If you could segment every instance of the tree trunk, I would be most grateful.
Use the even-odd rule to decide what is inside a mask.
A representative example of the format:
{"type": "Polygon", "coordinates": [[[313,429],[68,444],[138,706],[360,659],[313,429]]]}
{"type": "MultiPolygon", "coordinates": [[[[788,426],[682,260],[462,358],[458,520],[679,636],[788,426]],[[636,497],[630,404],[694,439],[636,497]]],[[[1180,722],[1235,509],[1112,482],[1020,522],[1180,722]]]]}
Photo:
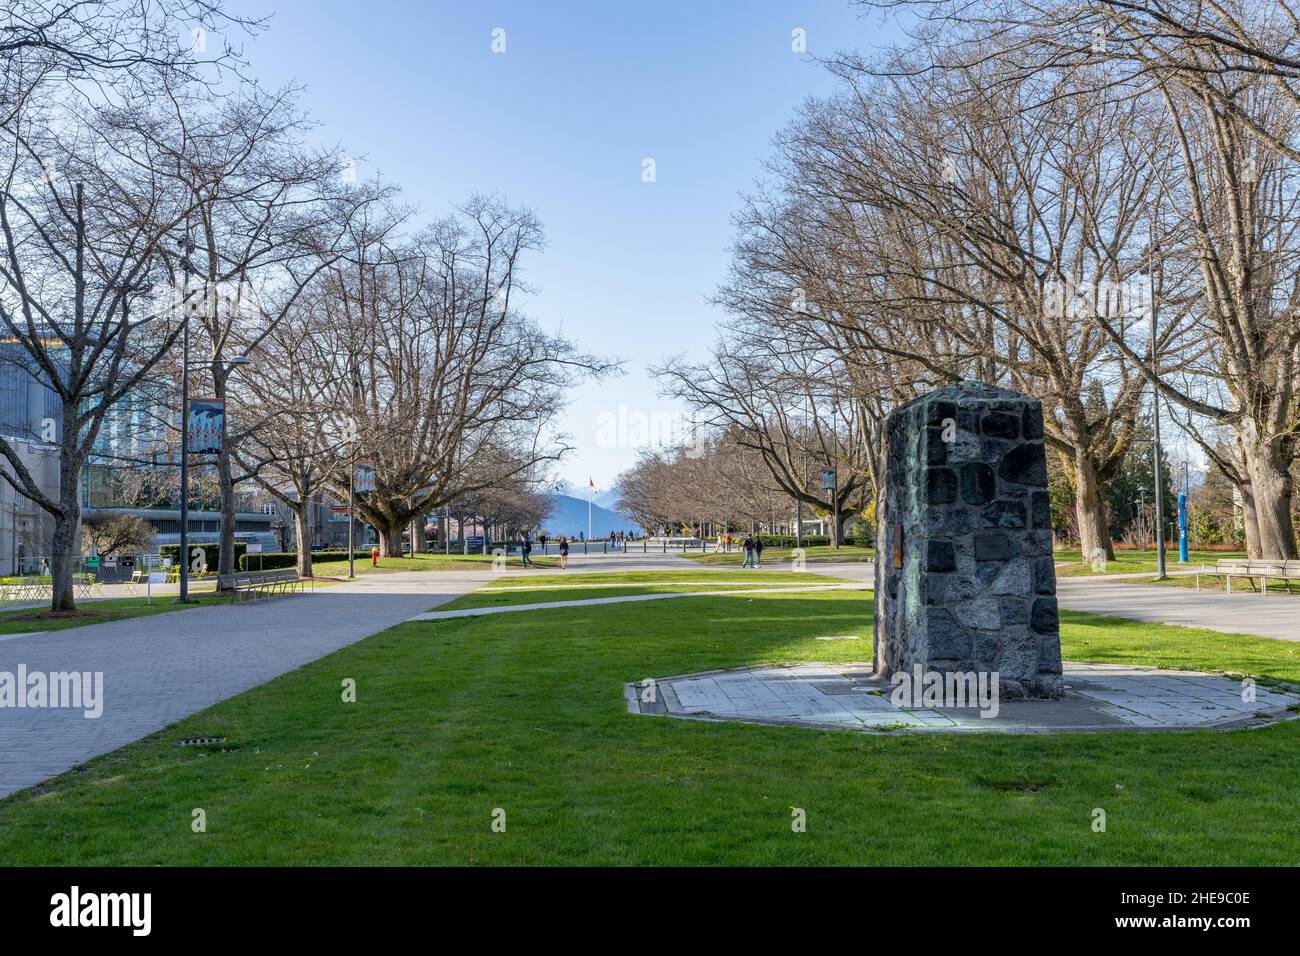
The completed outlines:
{"type": "Polygon", "coordinates": [[[398,521],[386,527],[375,526],[378,534],[380,554],[383,557],[402,557],[402,536],[405,522],[398,521]]]}
{"type": "Polygon", "coordinates": [[[77,528],[79,517],[79,505],[74,484],[72,493],[60,495],[63,514],[54,516],[54,525],[51,546],[52,611],[71,611],[76,609],[73,576],[77,561],[77,528]]]}
{"type": "MultiPolygon", "coordinates": [[[[61,513],[52,517],[54,523],[51,544],[50,568],[52,589],[51,610],[56,611],[72,611],[76,609],[73,575],[79,555],[77,535],[80,518],[80,501],[79,497],[81,458],[65,440],[60,448],[59,467],[59,502],[61,513]]],[[[76,436],[75,409],[65,405],[62,424],[64,436],[76,436]]]]}
{"type": "MultiPolygon", "coordinates": [[[[1297,555],[1296,533],[1292,518],[1293,481],[1287,468],[1281,467],[1269,448],[1247,447],[1246,452],[1251,506],[1247,513],[1248,549],[1251,557],[1272,560],[1295,559],[1297,555]],[[1250,541],[1253,524],[1254,542],[1250,541]]],[[[1243,501],[1248,499],[1243,489],[1243,501]]]]}
{"type": "Polygon", "coordinates": [[[1116,558],[1107,526],[1105,506],[1093,461],[1087,452],[1076,452],[1074,463],[1075,506],[1083,561],[1087,562],[1095,560],[1100,553],[1109,562],[1116,558]]]}
{"type": "Polygon", "coordinates": [[[299,576],[304,578],[313,577],[312,560],[310,509],[309,502],[299,501],[293,509],[294,513],[295,532],[297,547],[297,567],[299,576]]]}
{"type": "MultiPolygon", "coordinates": [[[[235,495],[231,457],[225,434],[230,423],[226,421],[218,457],[218,475],[220,499],[220,508],[218,574],[231,574],[235,572],[234,549],[236,527],[235,510],[235,495]]],[[[215,397],[224,401],[226,397],[226,379],[214,369],[215,397]]]]}
{"type": "Polygon", "coordinates": [[[423,553],[427,547],[427,541],[426,528],[424,523],[425,515],[417,515],[413,525],[413,532],[414,536],[412,548],[413,554],[423,553]]]}

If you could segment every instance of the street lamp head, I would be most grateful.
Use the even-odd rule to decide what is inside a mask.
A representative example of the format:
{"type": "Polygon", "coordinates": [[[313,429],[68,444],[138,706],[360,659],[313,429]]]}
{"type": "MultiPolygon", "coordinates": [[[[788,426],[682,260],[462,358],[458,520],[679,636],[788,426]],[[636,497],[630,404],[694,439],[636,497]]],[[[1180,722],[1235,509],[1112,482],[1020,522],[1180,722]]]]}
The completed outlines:
{"type": "Polygon", "coordinates": [[[253,364],[251,358],[247,355],[240,355],[230,360],[227,364],[230,367],[234,367],[249,366],[253,364]]]}

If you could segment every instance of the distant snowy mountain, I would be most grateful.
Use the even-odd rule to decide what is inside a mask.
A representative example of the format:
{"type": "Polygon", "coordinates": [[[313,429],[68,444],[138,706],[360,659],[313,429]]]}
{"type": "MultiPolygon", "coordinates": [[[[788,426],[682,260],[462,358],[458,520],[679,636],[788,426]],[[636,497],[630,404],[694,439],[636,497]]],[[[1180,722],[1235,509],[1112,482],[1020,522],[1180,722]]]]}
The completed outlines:
{"type": "Polygon", "coordinates": [[[594,495],[593,500],[594,504],[611,510],[618,510],[614,507],[617,503],[619,496],[618,492],[612,488],[594,495]]]}
{"type": "MultiPolygon", "coordinates": [[[[574,538],[580,533],[586,536],[588,529],[588,505],[586,499],[564,494],[553,495],[553,507],[548,517],[542,524],[542,528],[552,536],[565,535],[574,538]]],[[[591,509],[591,534],[593,538],[607,537],[613,531],[631,532],[639,530],[634,521],[595,502],[594,497],[591,509]]]]}

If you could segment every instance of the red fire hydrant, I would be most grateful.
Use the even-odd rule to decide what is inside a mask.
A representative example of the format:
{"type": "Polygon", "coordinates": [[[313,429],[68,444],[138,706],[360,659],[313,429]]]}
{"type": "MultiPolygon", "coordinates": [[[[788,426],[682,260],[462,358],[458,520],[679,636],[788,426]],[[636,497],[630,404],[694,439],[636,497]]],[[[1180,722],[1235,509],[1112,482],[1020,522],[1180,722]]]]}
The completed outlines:
{"type": "Polygon", "coordinates": [[[377,567],[378,559],[379,555],[379,551],[377,547],[372,547],[370,554],[371,558],[372,567],[377,567]]]}

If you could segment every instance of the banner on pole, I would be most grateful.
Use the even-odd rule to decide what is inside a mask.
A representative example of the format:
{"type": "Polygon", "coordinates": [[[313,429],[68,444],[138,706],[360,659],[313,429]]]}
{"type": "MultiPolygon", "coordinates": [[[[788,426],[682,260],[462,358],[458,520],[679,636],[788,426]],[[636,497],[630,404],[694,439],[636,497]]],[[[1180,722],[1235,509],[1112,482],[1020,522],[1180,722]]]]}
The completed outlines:
{"type": "Polygon", "coordinates": [[[224,402],[218,399],[205,398],[201,399],[191,399],[189,405],[188,442],[190,454],[216,454],[220,452],[224,435],[224,402]]]}
{"type": "Polygon", "coordinates": [[[354,465],[354,474],[353,491],[358,494],[367,493],[375,491],[375,471],[373,462],[369,460],[357,460],[354,465]]]}

